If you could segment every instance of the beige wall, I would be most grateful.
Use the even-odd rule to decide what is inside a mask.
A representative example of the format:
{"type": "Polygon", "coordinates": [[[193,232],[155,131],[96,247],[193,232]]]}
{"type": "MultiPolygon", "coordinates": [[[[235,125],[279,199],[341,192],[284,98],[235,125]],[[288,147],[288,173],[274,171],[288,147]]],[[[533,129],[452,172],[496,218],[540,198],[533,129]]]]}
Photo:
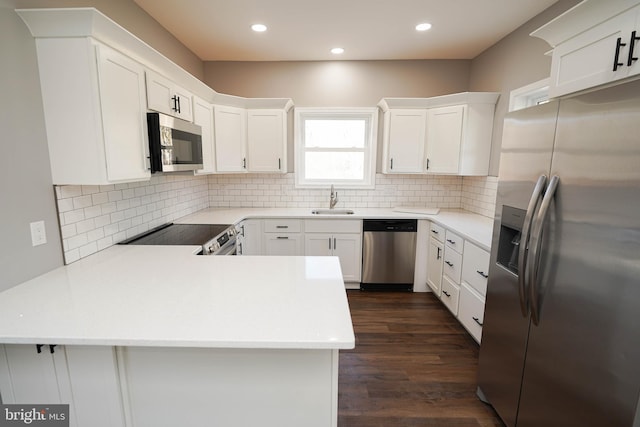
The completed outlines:
{"type": "Polygon", "coordinates": [[[382,97],[426,97],[466,91],[468,86],[470,61],[464,60],[425,60],[421,61],[375,61],[287,62],[204,62],[205,75],[204,82],[218,92],[245,97],[277,97],[292,98],[296,106],[333,107],[360,107],[375,106],[382,97]]]}
{"type": "Polygon", "coordinates": [[[500,92],[501,96],[496,107],[496,111],[494,123],[493,145],[490,169],[490,175],[498,175],[500,148],[502,136],[502,124],[509,105],[510,92],[515,89],[543,79],[549,77],[551,60],[545,53],[550,50],[550,46],[543,40],[529,36],[530,33],[579,2],[579,0],[562,0],[529,21],[478,56],[471,63],[469,91],[487,91],[500,92]]]}
{"type": "Polygon", "coordinates": [[[59,7],[94,7],[161,53],[199,79],[203,80],[203,62],[192,52],[142,9],[132,0],[0,0],[0,4],[8,8],[37,8],[44,7],[48,8],[59,7]]]}
{"type": "Polygon", "coordinates": [[[37,67],[35,42],[21,19],[10,9],[0,4],[0,83],[0,92],[5,100],[0,108],[0,188],[0,291],[62,265],[61,243],[45,133],[43,108],[37,67]],[[35,247],[31,246],[29,222],[45,221],[47,244],[35,247]]]}

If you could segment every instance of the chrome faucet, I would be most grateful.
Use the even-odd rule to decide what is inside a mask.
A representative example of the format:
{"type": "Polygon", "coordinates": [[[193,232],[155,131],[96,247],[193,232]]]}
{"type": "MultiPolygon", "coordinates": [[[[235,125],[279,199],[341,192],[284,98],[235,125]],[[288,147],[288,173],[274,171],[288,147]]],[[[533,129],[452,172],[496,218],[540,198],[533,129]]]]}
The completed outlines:
{"type": "Polygon", "coordinates": [[[330,209],[334,209],[334,208],[338,202],[338,195],[336,191],[334,189],[334,185],[331,185],[331,190],[329,206],[330,209]]]}

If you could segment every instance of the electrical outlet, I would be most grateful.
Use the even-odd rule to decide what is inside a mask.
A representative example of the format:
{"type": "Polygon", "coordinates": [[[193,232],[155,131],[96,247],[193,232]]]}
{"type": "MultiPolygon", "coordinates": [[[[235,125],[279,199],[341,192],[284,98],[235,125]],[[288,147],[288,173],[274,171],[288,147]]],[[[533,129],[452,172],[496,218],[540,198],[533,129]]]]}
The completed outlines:
{"type": "Polygon", "coordinates": [[[42,245],[47,243],[45,225],[44,221],[38,221],[30,223],[31,232],[32,246],[42,245]]]}

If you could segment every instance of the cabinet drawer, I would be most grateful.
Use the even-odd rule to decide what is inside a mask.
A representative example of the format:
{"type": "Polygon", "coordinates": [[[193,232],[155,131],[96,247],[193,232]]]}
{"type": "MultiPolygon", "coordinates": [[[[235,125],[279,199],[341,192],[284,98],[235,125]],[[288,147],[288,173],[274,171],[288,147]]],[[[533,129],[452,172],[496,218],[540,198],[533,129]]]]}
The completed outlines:
{"type": "Polygon", "coordinates": [[[462,264],[462,255],[457,252],[449,247],[447,245],[444,250],[444,258],[443,273],[451,279],[456,283],[460,283],[461,278],[462,264]]]}
{"type": "Polygon", "coordinates": [[[464,252],[462,272],[462,281],[466,282],[470,285],[482,296],[486,295],[487,281],[490,260],[490,256],[488,252],[469,242],[465,242],[464,247],[464,252]]]}
{"type": "Polygon", "coordinates": [[[305,232],[332,233],[362,233],[362,222],[359,220],[340,220],[320,219],[318,220],[314,219],[304,220],[305,232]]]}
{"type": "Polygon", "coordinates": [[[447,277],[443,276],[441,287],[441,295],[440,297],[445,306],[455,315],[458,316],[458,302],[459,300],[460,288],[455,284],[447,277]]]}
{"type": "Polygon", "coordinates": [[[459,253],[462,253],[463,251],[464,240],[459,236],[450,230],[446,230],[445,235],[445,242],[446,246],[454,250],[459,253]]]}
{"type": "Polygon", "coordinates": [[[430,225],[430,235],[437,240],[444,243],[445,233],[445,229],[439,225],[432,222],[430,225]]]}
{"type": "Polygon", "coordinates": [[[459,307],[458,318],[464,327],[468,330],[475,340],[479,343],[481,342],[482,329],[482,325],[484,321],[484,311],[485,301],[481,296],[465,283],[463,282],[460,287],[459,302],[459,307]]]}
{"type": "Polygon", "coordinates": [[[265,219],[263,225],[265,233],[297,233],[301,231],[301,220],[281,219],[265,219]]]}

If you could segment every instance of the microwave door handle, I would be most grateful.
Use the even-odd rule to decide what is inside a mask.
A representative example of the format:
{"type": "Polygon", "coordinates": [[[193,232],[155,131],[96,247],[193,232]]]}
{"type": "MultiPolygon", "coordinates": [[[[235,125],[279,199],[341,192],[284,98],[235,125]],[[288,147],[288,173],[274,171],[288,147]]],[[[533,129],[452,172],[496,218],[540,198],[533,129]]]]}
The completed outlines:
{"type": "Polygon", "coordinates": [[[539,325],[540,317],[540,307],[539,303],[540,287],[538,283],[538,272],[540,260],[540,249],[542,241],[542,234],[551,203],[555,195],[559,181],[559,177],[555,174],[551,179],[547,188],[533,227],[531,245],[532,250],[529,254],[531,265],[529,272],[529,291],[531,307],[531,317],[535,326],[539,325]]]}
{"type": "Polygon", "coordinates": [[[537,208],[547,182],[547,176],[541,175],[538,179],[530,199],[527,209],[521,233],[521,240],[519,245],[518,262],[518,289],[520,306],[523,317],[527,317],[528,313],[527,288],[526,278],[527,256],[532,224],[535,214],[537,208]]]}

